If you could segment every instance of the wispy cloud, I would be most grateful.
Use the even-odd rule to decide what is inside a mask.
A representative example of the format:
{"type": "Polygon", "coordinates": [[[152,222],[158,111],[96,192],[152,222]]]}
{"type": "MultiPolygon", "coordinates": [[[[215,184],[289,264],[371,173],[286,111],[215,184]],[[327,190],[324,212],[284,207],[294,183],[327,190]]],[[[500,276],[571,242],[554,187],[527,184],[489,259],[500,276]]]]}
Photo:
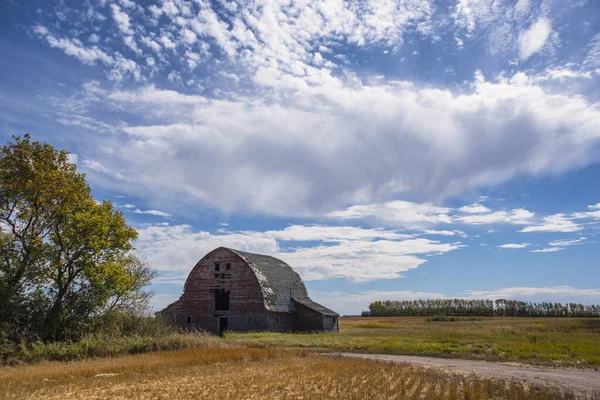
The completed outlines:
{"type": "Polygon", "coordinates": [[[532,253],[547,253],[560,251],[565,249],[561,247],[547,247],[549,248],[545,248],[539,249],[531,250],[532,253]]]}
{"type": "Polygon", "coordinates": [[[588,239],[585,237],[581,237],[577,239],[568,239],[556,240],[549,243],[550,246],[565,247],[580,244],[584,242],[584,241],[588,239]]]}
{"type": "Polygon", "coordinates": [[[168,213],[162,211],[149,209],[151,210],[144,210],[136,209],[132,212],[138,214],[146,214],[163,217],[170,217],[172,216],[168,213]]]}
{"type": "Polygon", "coordinates": [[[546,17],[541,17],[532,24],[529,29],[526,30],[521,33],[519,38],[520,52],[520,57],[525,60],[531,56],[531,55],[540,51],[546,43],[552,32],[551,22],[546,17]]]}
{"type": "Polygon", "coordinates": [[[513,243],[510,243],[501,245],[497,246],[500,248],[507,249],[521,249],[530,246],[530,244],[528,243],[523,243],[517,244],[513,243]]]}

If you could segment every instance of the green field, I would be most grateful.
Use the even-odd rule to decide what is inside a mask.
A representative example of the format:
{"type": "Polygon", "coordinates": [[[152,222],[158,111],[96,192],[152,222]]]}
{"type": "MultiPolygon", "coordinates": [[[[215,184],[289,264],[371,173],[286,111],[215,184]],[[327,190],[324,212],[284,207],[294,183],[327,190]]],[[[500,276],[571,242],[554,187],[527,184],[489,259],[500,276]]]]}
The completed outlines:
{"type": "Polygon", "coordinates": [[[228,333],[225,340],[231,344],[253,347],[272,347],[315,348],[327,351],[340,351],[393,354],[405,354],[501,361],[513,361],[534,364],[595,368],[600,367],[600,319],[584,318],[546,318],[502,317],[460,318],[456,321],[430,321],[425,317],[375,317],[371,318],[340,318],[340,333],[302,334],[262,333],[228,333]]]}

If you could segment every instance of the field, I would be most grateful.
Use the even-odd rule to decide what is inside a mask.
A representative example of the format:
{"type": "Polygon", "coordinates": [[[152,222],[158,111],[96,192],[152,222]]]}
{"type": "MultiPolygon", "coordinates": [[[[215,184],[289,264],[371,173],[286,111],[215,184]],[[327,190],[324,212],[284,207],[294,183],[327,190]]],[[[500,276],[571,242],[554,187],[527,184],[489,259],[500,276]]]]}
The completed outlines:
{"type": "Polygon", "coordinates": [[[340,318],[340,333],[294,334],[264,333],[228,333],[222,338],[200,335],[172,335],[160,338],[124,338],[120,340],[93,340],[71,344],[40,345],[29,350],[31,361],[51,359],[99,358],[67,363],[43,361],[37,364],[0,368],[0,399],[27,398],[45,399],[158,398],[287,399],[474,399],[486,398],[509,399],[567,399],[575,397],[572,393],[532,385],[528,383],[481,379],[471,375],[451,374],[421,367],[318,355],[315,351],[334,351],[422,355],[594,368],[600,366],[600,319],[530,318],[461,318],[451,321],[435,321],[422,317],[388,317],[384,318],[340,318]],[[109,358],[103,356],[150,352],[109,358]]]}
{"type": "Polygon", "coordinates": [[[320,356],[304,350],[229,348],[208,348],[158,352],[146,354],[65,363],[47,362],[35,365],[0,368],[0,399],[30,398],[41,399],[217,399],[452,399],[480,399],[484,398],[507,399],[571,399],[574,395],[547,388],[534,387],[525,384],[477,379],[471,376],[452,375],[406,365],[388,364],[320,356]]]}
{"type": "Polygon", "coordinates": [[[425,317],[374,317],[370,318],[340,318],[340,334],[284,334],[274,333],[226,334],[226,341],[231,344],[253,347],[302,348],[356,352],[423,355],[496,361],[513,361],[532,364],[595,368],[600,366],[600,319],[570,318],[544,318],[502,317],[460,318],[456,321],[430,321],[425,317]]]}

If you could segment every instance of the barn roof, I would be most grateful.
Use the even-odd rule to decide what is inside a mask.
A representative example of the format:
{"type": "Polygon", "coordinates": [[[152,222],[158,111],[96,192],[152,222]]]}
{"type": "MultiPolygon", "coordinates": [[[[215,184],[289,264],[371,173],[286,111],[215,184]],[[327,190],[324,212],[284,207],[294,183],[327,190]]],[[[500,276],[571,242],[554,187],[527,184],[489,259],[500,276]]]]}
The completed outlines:
{"type": "Polygon", "coordinates": [[[246,252],[233,249],[227,249],[237,254],[249,264],[256,276],[260,284],[262,290],[266,308],[271,311],[278,312],[291,312],[295,311],[295,301],[324,315],[331,315],[335,316],[340,315],[335,312],[311,300],[308,295],[306,288],[299,274],[292,269],[288,264],[281,260],[271,256],[246,252]]]}

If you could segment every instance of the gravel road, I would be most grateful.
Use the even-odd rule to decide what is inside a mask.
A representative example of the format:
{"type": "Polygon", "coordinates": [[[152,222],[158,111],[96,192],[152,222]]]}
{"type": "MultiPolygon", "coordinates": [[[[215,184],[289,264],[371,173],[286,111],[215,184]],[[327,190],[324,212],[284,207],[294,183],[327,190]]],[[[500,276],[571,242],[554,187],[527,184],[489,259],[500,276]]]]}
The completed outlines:
{"type": "Polygon", "coordinates": [[[322,353],[331,356],[340,356],[367,359],[384,362],[407,363],[428,367],[456,373],[472,373],[485,378],[493,378],[521,380],[536,384],[555,386],[572,390],[578,397],[600,399],[600,371],[557,368],[517,365],[483,361],[412,356],[373,354],[341,353],[322,353]]]}

